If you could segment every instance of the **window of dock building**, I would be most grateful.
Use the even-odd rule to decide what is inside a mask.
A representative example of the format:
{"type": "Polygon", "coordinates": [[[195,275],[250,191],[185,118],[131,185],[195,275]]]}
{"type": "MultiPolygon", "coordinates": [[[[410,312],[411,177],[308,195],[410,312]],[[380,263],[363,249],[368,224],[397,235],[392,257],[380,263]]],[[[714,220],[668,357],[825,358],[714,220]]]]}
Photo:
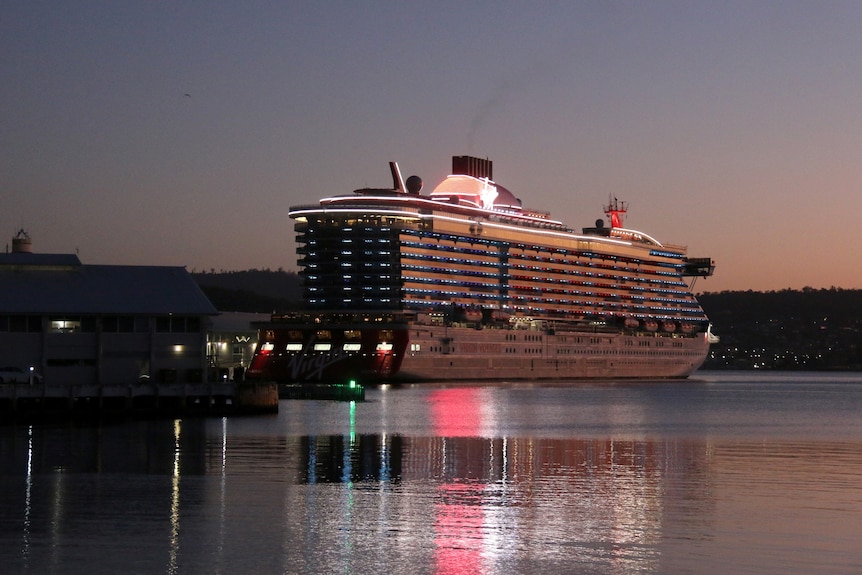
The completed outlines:
{"type": "Polygon", "coordinates": [[[96,327],[96,318],[87,316],[81,317],[55,316],[49,318],[50,331],[56,333],[67,333],[94,332],[96,327]]]}
{"type": "Polygon", "coordinates": [[[50,328],[53,333],[72,333],[80,331],[80,320],[76,320],[64,318],[55,318],[53,316],[50,320],[50,328]]]}
{"type": "Polygon", "coordinates": [[[199,317],[193,316],[162,316],[156,318],[156,331],[164,333],[196,333],[201,331],[201,322],[199,317]]]}
{"type": "Polygon", "coordinates": [[[0,332],[29,332],[33,333],[42,331],[42,325],[41,316],[35,315],[11,315],[13,316],[0,315],[0,332]]]}
{"type": "Polygon", "coordinates": [[[50,358],[46,360],[46,365],[49,367],[92,367],[97,365],[97,361],[92,358],[50,358]]]}
{"type": "Polygon", "coordinates": [[[135,318],[131,316],[106,316],[102,318],[102,329],[104,332],[115,333],[131,333],[135,331],[135,318]]]}

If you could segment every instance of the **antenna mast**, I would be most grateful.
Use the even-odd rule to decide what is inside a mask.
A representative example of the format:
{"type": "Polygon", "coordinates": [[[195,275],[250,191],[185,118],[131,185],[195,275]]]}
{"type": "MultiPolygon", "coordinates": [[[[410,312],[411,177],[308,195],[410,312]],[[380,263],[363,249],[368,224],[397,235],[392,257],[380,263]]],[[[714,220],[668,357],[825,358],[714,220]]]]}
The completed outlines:
{"type": "Polygon", "coordinates": [[[611,228],[622,228],[624,216],[626,214],[628,205],[627,202],[620,201],[615,197],[611,197],[610,194],[608,203],[604,208],[605,214],[611,219],[611,228]]]}

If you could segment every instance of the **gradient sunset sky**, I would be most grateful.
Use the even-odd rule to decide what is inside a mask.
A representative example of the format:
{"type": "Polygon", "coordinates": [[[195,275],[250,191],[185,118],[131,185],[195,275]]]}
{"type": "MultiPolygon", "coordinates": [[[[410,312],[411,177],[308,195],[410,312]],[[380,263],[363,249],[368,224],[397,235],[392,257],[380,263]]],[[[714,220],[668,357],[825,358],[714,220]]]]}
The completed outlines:
{"type": "Polygon", "coordinates": [[[862,255],[859,248],[862,195],[862,1],[847,1],[345,2],[172,1],[122,2],[5,0],[0,15],[0,229],[5,245],[23,227],[39,253],[78,253],[84,263],[183,265],[190,270],[297,269],[289,207],[363,187],[390,185],[387,161],[398,161],[404,174],[422,176],[428,193],[450,170],[451,156],[467,154],[493,159],[495,179],[534,209],[543,209],[574,228],[592,225],[610,195],[630,202],[626,226],[717,260],[716,276],[696,282],[696,291],[799,289],[806,286],[862,289],[862,255]]]}

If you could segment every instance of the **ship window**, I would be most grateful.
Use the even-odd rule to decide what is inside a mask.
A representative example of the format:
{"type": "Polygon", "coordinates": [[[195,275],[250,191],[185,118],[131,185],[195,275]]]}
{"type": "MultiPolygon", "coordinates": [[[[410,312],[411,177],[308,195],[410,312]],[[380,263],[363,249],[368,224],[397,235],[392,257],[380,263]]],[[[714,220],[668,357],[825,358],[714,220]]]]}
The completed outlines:
{"type": "Polygon", "coordinates": [[[343,350],[346,351],[359,351],[361,348],[361,343],[345,343],[343,346],[343,350]]]}
{"type": "Polygon", "coordinates": [[[331,348],[331,343],[326,342],[328,343],[318,343],[314,344],[314,350],[317,351],[329,351],[331,348]]]}
{"type": "Polygon", "coordinates": [[[354,341],[361,340],[361,330],[345,330],[344,335],[344,339],[348,341],[354,341]]]}
{"type": "Polygon", "coordinates": [[[317,330],[316,333],[316,338],[319,340],[330,340],[331,338],[331,334],[330,330],[317,330]]]}
{"type": "Polygon", "coordinates": [[[286,350],[289,351],[301,351],[303,347],[301,343],[288,343],[286,346],[286,350]]]}

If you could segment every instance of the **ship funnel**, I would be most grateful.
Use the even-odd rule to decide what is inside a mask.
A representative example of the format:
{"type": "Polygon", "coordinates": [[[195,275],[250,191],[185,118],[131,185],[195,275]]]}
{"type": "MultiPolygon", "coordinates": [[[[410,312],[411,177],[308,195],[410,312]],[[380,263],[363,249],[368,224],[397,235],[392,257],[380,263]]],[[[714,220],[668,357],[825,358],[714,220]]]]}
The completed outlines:
{"type": "Polygon", "coordinates": [[[484,179],[493,180],[493,162],[488,159],[484,159],[468,156],[453,156],[452,161],[452,174],[459,175],[467,175],[479,179],[484,179]]]}
{"type": "Polygon", "coordinates": [[[390,168],[392,174],[393,182],[393,189],[404,194],[405,190],[405,185],[397,162],[389,162],[390,168]]]}
{"type": "Polygon", "coordinates": [[[32,253],[32,243],[28,233],[21,228],[12,239],[12,253],[32,253]]]}

